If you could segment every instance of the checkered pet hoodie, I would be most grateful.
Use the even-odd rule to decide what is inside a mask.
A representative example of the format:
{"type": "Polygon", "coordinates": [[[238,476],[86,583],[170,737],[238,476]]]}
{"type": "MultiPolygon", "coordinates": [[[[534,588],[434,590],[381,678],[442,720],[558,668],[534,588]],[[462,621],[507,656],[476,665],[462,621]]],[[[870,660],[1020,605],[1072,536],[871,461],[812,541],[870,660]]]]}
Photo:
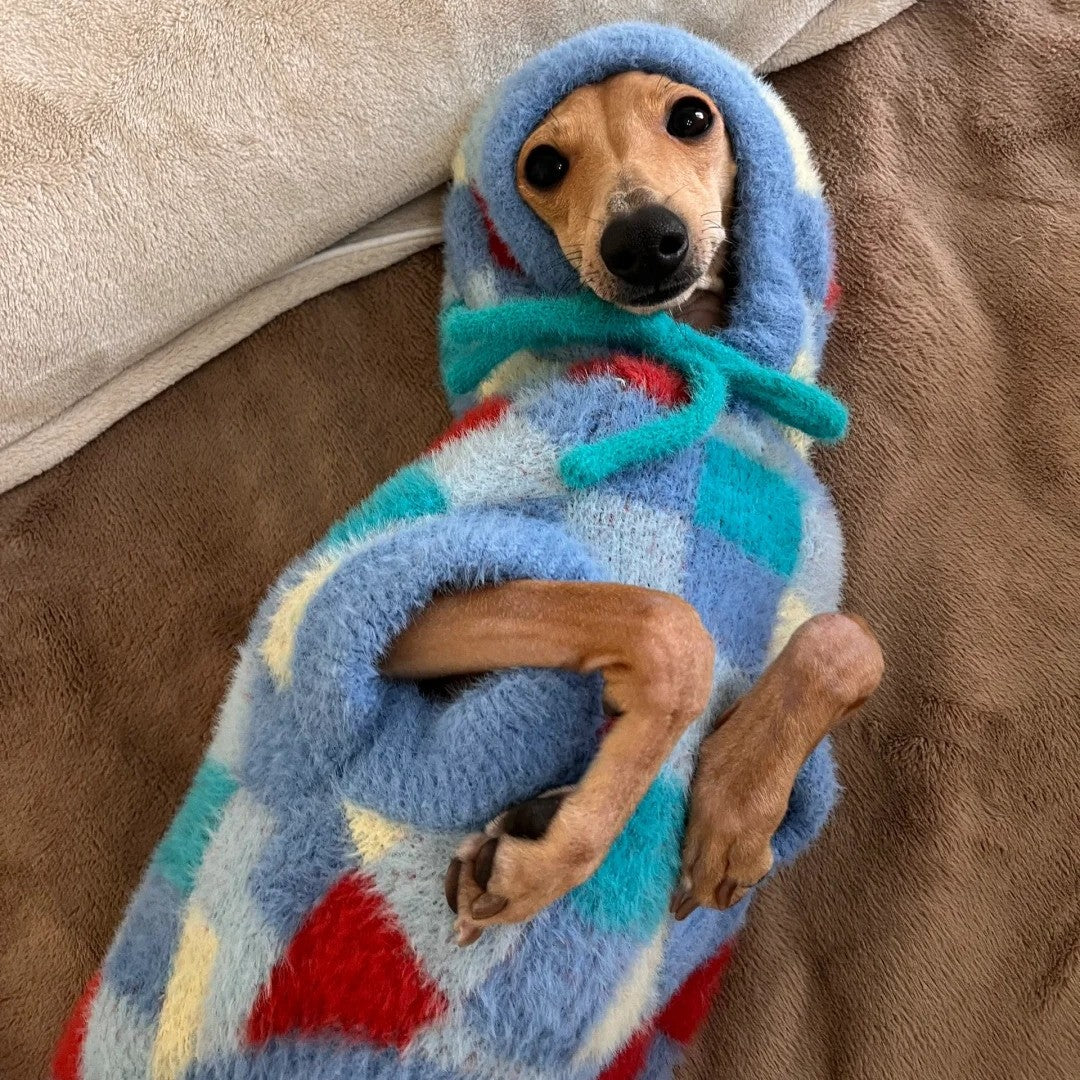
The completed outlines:
{"type": "MultiPolygon", "coordinates": [[[[492,928],[470,949],[456,948],[441,881],[458,840],[509,805],[580,776],[595,749],[603,715],[598,679],[542,669],[492,674],[449,701],[379,676],[378,657],[435,591],[522,578],[617,581],[668,590],[694,604],[717,644],[713,715],[746,688],[803,619],[837,607],[842,547],[833,506],[806,461],[809,434],[839,435],[838,406],[812,387],[831,304],[828,219],[804,137],[774,94],[728,55],[675,29],[629,24],[598,28],[538,56],[494,93],[456,157],[448,200],[443,373],[461,415],[429,452],[397,473],[285,572],[257,612],[203,764],[139,886],[104,963],[79,1002],[56,1056],[57,1080],[506,1080],[666,1078],[709,1003],[748,903],[673,923],[666,910],[676,879],[693,759],[708,716],[689,730],[595,876],[526,925],[492,928]],[[633,67],[663,73],[706,90],[722,109],[739,164],[730,327],[713,338],[675,327],[665,315],[636,321],[584,295],[552,236],[513,190],[516,150],[539,119],[572,88],[633,67]]],[[[820,829],[837,792],[826,744],[805,763],[774,846],[780,864],[796,855],[820,829]]]]}

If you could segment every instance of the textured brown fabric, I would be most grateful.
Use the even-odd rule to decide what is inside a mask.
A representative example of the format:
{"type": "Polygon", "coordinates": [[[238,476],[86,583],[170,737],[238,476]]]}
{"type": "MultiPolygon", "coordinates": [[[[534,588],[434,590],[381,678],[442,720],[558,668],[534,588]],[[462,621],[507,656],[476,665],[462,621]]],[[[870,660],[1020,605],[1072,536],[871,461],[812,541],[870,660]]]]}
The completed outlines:
{"type": "MultiPolygon", "coordinates": [[[[843,507],[850,548],[850,604],[875,622],[892,661],[888,682],[873,706],[836,740],[848,797],[824,839],[808,858],[762,893],[740,947],[724,999],[684,1074],[687,1080],[855,1077],[879,1080],[1033,1080],[1080,1075],[1080,725],[1076,607],[1080,589],[1077,359],[1080,354],[1080,164],[1077,19],[1047,0],[927,0],[868,37],[777,79],[816,144],[837,211],[844,300],[828,356],[828,378],[853,404],[854,435],[819,460],[843,507]]],[[[125,902],[196,766],[238,642],[261,594],[283,565],[379,479],[415,453],[446,419],[435,388],[433,317],[438,293],[438,259],[430,253],[290,312],[134,413],[61,465],[0,500],[0,1076],[23,1080],[39,1076],[67,1008],[105,951],[125,902]]]]}
{"type": "Polygon", "coordinates": [[[819,455],[820,469],[840,501],[849,551],[848,604],[869,617],[881,637],[891,669],[879,696],[836,740],[846,798],[822,842],[760,897],[736,954],[723,1006],[715,1012],[684,1080],[863,1077],[897,1080],[1043,1080],[1080,1077],[1080,439],[1080,10],[1040,0],[980,0],[951,4],[927,0],[872,35],[775,79],[815,144],[838,220],[838,259],[844,294],[825,372],[852,405],[853,434],[840,449],[819,455]]]}

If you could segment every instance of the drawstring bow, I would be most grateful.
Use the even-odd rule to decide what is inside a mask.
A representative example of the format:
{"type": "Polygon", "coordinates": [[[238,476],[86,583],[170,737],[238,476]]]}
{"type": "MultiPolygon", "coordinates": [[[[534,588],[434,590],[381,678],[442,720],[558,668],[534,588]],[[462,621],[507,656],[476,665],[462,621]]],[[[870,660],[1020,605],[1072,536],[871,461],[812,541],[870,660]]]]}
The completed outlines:
{"type": "Polygon", "coordinates": [[[567,297],[511,300],[494,306],[471,310],[458,300],[444,309],[440,321],[441,366],[445,387],[453,396],[472,392],[505,360],[518,351],[541,352],[573,346],[596,346],[651,357],[677,370],[687,382],[689,403],[645,424],[564,451],[558,463],[563,480],[571,489],[591,486],[628,467],[667,457],[688,448],[705,436],[735,395],[786,425],[817,439],[833,442],[843,437],[847,426],[847,411],[843,404],[825,390],[759,364],[731,346],[674,319],[666,311],[636,316],[584,292],[567,297]]]}

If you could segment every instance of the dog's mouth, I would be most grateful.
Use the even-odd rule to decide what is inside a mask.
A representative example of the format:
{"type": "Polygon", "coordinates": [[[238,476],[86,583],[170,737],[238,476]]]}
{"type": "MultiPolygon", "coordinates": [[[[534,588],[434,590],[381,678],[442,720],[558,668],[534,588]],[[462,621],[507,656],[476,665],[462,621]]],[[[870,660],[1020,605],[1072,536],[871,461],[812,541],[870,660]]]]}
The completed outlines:
{"type": "Polygon", "coordinates": [[[680,274],[675,280],[643,291],[616,296],[613,301],[623,307],[637,311],[675,306],[692,293],[700,285],[700,274],[680,274]]]}
{"type": "MultiPolygon", "coordinates": [[[[678,309],[700,291],[712,291],[718,289],[718,264],[726,247],[727,238],[724,229],[709,228],[708,235],[689,238],[668,262],[675,262],[665,274],[663,264],[666,254],[662,245],[664,236],[654,252],[649,244],[650,236],[646,235],[645,244],[624,254],[620,251],[603,250],[608,227],[589,258],[571,260],[583,284],[603,300],[633,313],[642,315],[678,309]]],[[[581,249],[570,249],[578,255],[581,249]]]]}
{"type": "Polygon", "coordinates": [[[702,241],[693,242],[682,263],[673,269],[670,275],[647,281],[626,280],[628,275],[617,275],[605,262],[599,251],[582,266],[577,267],[582,283],[603,300],[636,314],[650,314],[657,311],[677,309],[698,292],[717,289],[717,272],[715,266],[719,255],[726,247],[726,235],[721,232],[702,241]]]}

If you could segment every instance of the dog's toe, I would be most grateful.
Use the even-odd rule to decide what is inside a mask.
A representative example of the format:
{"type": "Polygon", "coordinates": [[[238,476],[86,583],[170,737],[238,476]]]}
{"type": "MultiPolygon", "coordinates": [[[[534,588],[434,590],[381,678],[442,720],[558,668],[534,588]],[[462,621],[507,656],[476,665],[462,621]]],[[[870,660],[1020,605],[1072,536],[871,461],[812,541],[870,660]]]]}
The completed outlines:
{"type": "Polygon", "coordinates": [[[744,884],[732,878],[725,878],[716,888],[714,892],[715,903],[717,908],[724,909],[735,905],[746,895],[756,882],[744,884]]]}
{"type": "Polygon", "coordinates": [[[692,882],[684,880],[673,897],[671,904],[671,911],[676,921],[682,921],[700,907],[699,902],[694,898],[692,890],[692,882]]]}
{"type": "Polygon", "coordinates": [[[586,878],[597,862],[585,843],[570,843],[548,834],[571,788],[563,788],[544,794],[513,807],[488,824],[484,833],[469,837],[461,844],[445,878],[446,900],[457,915],[458,941],[464,945],[472,941],[485,926],[526,921],[586,878]]]}
{"type": "Polygon", "coordinates": [[[517,805],[506,812],[501,823],[503,832],[507,835],[529,840],[539,840],[545,835],[554,817],[570,789],[561,789],[540,796],[517,805]]]}
{"type": "Polygon", "coordinates": [[[767,876],[772,867],[773,859],[769,835],[718,833],[712,835],[706,843],[697,843],[697,857],[684,860],[683,879],[672,900],[671,909],[676,919],[684,919],[701,905],[725,910],[741,901],[749,891],[767,876]]]}

